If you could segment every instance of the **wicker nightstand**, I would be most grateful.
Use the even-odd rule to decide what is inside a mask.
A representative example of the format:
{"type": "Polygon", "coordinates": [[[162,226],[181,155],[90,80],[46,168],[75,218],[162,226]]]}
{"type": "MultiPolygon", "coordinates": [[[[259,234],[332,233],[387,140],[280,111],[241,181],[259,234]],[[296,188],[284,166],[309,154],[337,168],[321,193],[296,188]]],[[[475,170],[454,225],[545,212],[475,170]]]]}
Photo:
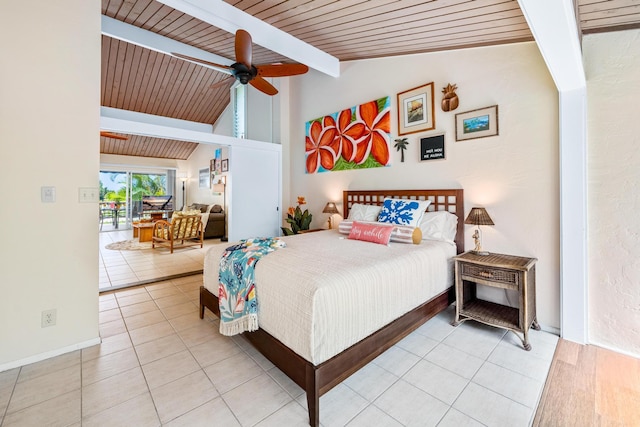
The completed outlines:
{"type": "Polygon", "coordinates": [[[536,258],[530,258],[499,254],[477,255],[472,252],[465,252],[455,258],[456,296],[456,314],[453,326],[465,321],[471,319],[493,326],[502,328],[512,331],[522,340],[525,350],[531,349],[528,337],[529,327],[540,330],[536,317],[535,294],[535,268],[536,258]],[[519,307],[516,308],[478,299],[476,295],[476,284],[518,291],[519,295],[519,307]]]}

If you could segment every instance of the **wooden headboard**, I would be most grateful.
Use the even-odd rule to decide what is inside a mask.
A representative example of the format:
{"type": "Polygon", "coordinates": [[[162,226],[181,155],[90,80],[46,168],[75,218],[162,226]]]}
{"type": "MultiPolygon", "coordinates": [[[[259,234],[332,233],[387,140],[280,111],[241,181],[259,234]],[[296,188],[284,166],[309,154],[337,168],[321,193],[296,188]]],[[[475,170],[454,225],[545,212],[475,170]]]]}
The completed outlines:
{"type": "Polygon", "coordinates": [[[350,207],[355,203],[382,206],[384,198],[394,198],[420,200],[430,200],[431,202],[427,209],[428,212],[437,211],[446,211],[450,212],[458,217],[457,230],[455,240],[458,254],[464,252],[464,195],[462,189],[445,189],[439,190],[347,190],[343,192],[343,202],[344,218],[348,217],[350,207]]]}

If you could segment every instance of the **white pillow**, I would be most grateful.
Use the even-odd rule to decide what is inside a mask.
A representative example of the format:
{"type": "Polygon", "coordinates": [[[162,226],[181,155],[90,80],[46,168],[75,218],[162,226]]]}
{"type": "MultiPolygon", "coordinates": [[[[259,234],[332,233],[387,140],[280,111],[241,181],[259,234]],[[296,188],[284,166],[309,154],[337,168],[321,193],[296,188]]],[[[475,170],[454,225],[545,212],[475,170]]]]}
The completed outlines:
{"type": "Polygon", "coordinates": [[[438,240],[442,241],[453,242],[455,238],[457,230],[457,224],[458,220],[457,216],[447,211],[436,211],[432,212],[425,212],[420,222],[419,226],[422,231],[422,238],[425,240],[438,240]]]}
{"type": "Polygon", "coordinates": [[[349,211],[348,219],[358,221],[377,221],[378,215],[382,207],[380,206],[355,203],[351,207],[349,211]]]}
{"type": "Polygon", "coordinates": [[[421,219],[430,202],[429,200],[394,199],[388,198],[384,198],[383,205],[378,217],[379,222],[418,227],[421,219]]]}

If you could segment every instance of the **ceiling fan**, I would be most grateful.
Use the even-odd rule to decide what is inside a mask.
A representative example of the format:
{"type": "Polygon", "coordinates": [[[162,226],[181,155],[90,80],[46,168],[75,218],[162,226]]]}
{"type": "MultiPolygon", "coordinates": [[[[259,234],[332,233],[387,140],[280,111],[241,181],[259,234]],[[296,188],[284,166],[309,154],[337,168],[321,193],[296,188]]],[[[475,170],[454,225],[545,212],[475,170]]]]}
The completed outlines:
{"type": "Polygon", "coordinates": [[[236,62],[230,66],[213,63],[208,61],[172,52],[171,54],[179,58],[224,70],[232,76],[219,82],[211,86],[212,88],[220,86],[226,83],[230,80],[235,79],[246,86],[247,82],[257,89],[268,95],[274,95],[278,93],[276,88],[263,78],[266,77],[283,77],[303,74],[308,71],[308,66],[299,63],[287,64],[274,64],[252,65],[252,40],[250,34],[246,31],[241,29],[236,31],[235,40],[235,50],[236,62]]]}
{"type": "Polygon", "coordinates": [[[128,140],[129,138],[125,136],[120,135],[105,131],[100,131],[100,136],[116,139],[123,140],[128,140]]]}

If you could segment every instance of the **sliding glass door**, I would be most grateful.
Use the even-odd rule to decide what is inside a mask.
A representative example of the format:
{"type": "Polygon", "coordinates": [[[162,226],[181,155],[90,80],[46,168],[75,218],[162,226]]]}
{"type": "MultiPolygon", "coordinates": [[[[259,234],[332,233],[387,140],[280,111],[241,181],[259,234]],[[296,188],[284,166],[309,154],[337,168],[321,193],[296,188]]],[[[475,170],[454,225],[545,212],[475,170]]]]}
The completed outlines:
{"type": "Polygon", "coordinates": [[[158,196],[173,195],[175,187],[175,171],[170,171],[157,173],[107,170],[100,170],[100,231],[106,231],[126,229],[131,228],[131,222],[140,220],[143,214],[142,200],[144,196],[158,196]]]}

